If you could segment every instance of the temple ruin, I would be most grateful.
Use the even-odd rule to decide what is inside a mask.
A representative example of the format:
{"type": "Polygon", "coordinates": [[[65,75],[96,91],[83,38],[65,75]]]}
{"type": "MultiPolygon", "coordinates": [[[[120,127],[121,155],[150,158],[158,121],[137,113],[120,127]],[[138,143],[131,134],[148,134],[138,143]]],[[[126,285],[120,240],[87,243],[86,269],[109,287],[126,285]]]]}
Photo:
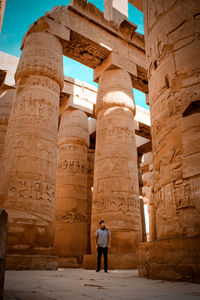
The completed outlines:
{"type": "Polygon", "coordinates": [[[59,266],[96,268],[96,254],[94,235],[100,219],[105,219],[112,234],[112,245],[109,257],[109,268],[114,269],[139,269],[139,276],[155,279],[182,280],[200,282],[200,117],[199,83],[200,61],[199,53],[200,7],[198,0],[187,1],[131,0],[129,2],[144,12],[145,36],[136,32],[137,26],[128,20],[128,1],[123,0],[104,1],[104,13],[85,0],[72,0],[68,6],[57,6],[33,23],[25,34],[21,45],[22,53],[20,60],[5,53],[0,52],[0,170],[1,174],[0,191],[0,207],[8,213],[7,269],[55,269],[59,266]],[[63,55],[94,69],[94,81],[98,83],[98,88],[63,75],[63,55]],[[146,101],[151,111],[135,105],[133,87],[146,94],[146,101]],[[149,218],[149,236],[146,235],[144,211],[144,204],[148,204],[149,218]]]}

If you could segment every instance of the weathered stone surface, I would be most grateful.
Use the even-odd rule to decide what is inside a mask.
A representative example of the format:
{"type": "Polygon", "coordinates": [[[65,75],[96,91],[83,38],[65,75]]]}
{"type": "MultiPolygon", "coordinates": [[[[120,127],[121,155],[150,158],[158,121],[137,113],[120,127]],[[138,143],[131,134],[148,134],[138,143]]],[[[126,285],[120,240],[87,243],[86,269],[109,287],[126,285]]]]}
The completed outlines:
{"type": "Polygon", "coordinates": [[[8,220],[6,211],[5,211],[2,209],[0,209],[0,299],[3,299],[4,280],[5,271],[6,267],[6,252],[7,234],[7,229],[8,223],[7,225],[8,220]]]}
{"type": "Polygon", "coordinates": [[[9,90],[4,90],[0,91],[0,158],[3,148],[4,142],[8,124],[8,122],[10,115],[11,108],[15,93],[15,89],[7,89],[9,90]]]}
{"type": "Polygon", "coordinates": [[[87,238],[88,240],[87,253],[89,254],[91,251],[91,218],[92,206],[93,190],[94,172],[94,168],[95,152],[93,149],[89,149],[88,154],[88,166],[87,185],[87,213],[88,223],[87,221],[88,229],[88,234],[87,238]]]}
{"type": "Polygon", "coordinates": [[[137,255],[137,247],[142,239],[142,233],[140,207],[136,144],[135,143],[134,120],[135,108],[130,76],[126,71],[118,69],[105,71],[100,77],[99,87],[96,107],[97,123],[96,149],[95,156],[94,183],[91,234],[91,242],[92,254],[96,253],[95,243],[94,242],[95,232],[98,228],[98,224],[101,219],[105,220],[109,229],[111,230],[112,238],[111,254],[121,255],[121,265],[126,265],[126,254],[137,255]]]}
{"type": "Polygon", "coordinates": [[[6,53],[0,51],[0,80],[1,78],[0,84],[3,86],[0,88],[6,89],[14,88],[15,86],[14,73],[15,75],[16,70],[19,60],[20,59],[16,57],[6,53]],[[3,73],[4,75],[2,79],[1,73],[3,73]]]}
{"type": "MultiPolygon", "coordinates": [[[[88,122],[87,115],[82,111],[68,108],[62,115],[58,135],[58,149],[57,172],[56,195],[56,212],[55,235],[53,252],[58,256],[63,257],[78,257],[82,256],[86,253],[87,245],[87,235],[88,231],[87,222],[87,162],[89,138],[88,129],[88,122]]],[[[64,260],[60,260],[61,263],[64,260]]]]}
{"type": "Polygon", "coordinates": [[[6,260],[6,269],[9,270],[57,270],[58,266],[58,264],[55,256],[47,255],[7,255],[6,260]]]}
{"type": "Polygon", "coordinates": [[[199,1],[194,0],[189,3],[186,1],[178,2],[180,1],[164,2],[161,7],[157,1],[147,1],[144,8],[146,40],[146,48],[149,65],[149,100],[151,111],[151,115],[152,125],[151,129],[153,145],[153,194],[154,200],[156,207],[156,219],[158,239],[164,238],[198,236],[200,233],[200,212],[198,206],[198,196],[200,192],[199,146],[199,113],[189,116],[184,117],[183,113],[192,102],[199,99],[199,95],[200,83],[199,79],[200,63],[198,35],[199,22],[195,16],[199,14],[199,1]],[[177,46],[179,42],[183,42],[181,46],[177,46]],[[183,126],[189,126],[187,129],[183,126]]]}
{"type": "Polygon", "coordinates": [[[187,238],[183,239],[179,238],[156,241],[141,244],[139,247],[139,258],[140,262],[139,271],[139,276],[148,278],[153,279],[159,279],[178,280],[185,281],[200,282],[200,238],[199,237],[195,238],[187,238]]]}
{"type": "Polygon", "coordinates": [[[116,24],[105,19],[102,12],[96,8],[93,4],[78,0],[72,0],[68,7],[63,6],[61,7],[57,7],[46,15],[50,18],[70,29],[70,41],[66,40],[62,40],[64,51],[64,55],[88,66],[93,69],[103,62],[111,52],[115,52],[118,55],[125,58],[125,60],[137,66],[137,75],[133,74],[132,80],[134,83],[134,87],[144,92],[148,92],[146,66],[146,59],[144,51],[144,38],[140,33],[135,32],[136,26],[132,23],[126,20],[119,25],[116,24]]]}
{"type": "Polygon", "coordinates": [[[141,274],[154,278],[178,279],[195,280],[199,277],[199,254],[200,218],[199,200],[200,190],[199,145],[199,122],[200,116],[199,111],[187,113],[191,104],[199,101],[199,91],[200,87],[199,74],[200,70],[199,17],[199,1],[195,0],[189,1],[166,1],[150,0],[143,2],[145,26],[146,50],[149,67],[149,100],[151,115],[151,125],[153,161],[153,172],[152,201],[155,208],[155,216],[157,241],[141,246],[141,256],[147,257],[148,265],[141,274]],[[159,254],[162,259],[159,261],[159,254]],[[187,261],[190,256],[190,262],[187,261]]]}
{"type": "Polygon", "coordinates": [[[58,114],[60,91],[63,84],[62,80],[63,76],[62,63],[62,46],[57,38],[47,33],[42,32],[30,34],[25,41],[23,50],[16,74],[16,95],[13,103],[1,162],[0,205],[8,211],[9,217],[8,240],[8,253],[25,255],[42,254],[46,254],[50,251],[53,244],[54,231],[55,205],[55,190],[56,168],[58,114]]]}

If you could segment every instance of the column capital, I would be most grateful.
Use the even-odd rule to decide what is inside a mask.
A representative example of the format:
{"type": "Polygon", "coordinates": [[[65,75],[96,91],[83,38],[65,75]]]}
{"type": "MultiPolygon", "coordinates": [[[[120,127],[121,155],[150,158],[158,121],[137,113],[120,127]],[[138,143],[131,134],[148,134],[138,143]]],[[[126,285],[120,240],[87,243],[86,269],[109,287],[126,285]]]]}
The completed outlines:
{"type": "Polygon", "coordinates": [[[113,69],[106,69],[100,76],[99,82],[99,86],[95,111],[96,117],[100,111],[114,107],[123,107],[129,109],[135,116],[135,106],[132,85],[131,78],[128,72],[122,69],[117,68],[113,69]]]}
{"type": "Polygon", "coordinates": [[[98,66],[94,69],[93,78],[94,81],[98,83],[99,82],[99,78],[102,73],[107,70],[116,69],[114,68],[122,69],[126,71],[131,75],[133,76],[137,76],[137,67],[135,63],[124,57],[119,55],[114,52],[111,52],[105,60],[98,66]]]}

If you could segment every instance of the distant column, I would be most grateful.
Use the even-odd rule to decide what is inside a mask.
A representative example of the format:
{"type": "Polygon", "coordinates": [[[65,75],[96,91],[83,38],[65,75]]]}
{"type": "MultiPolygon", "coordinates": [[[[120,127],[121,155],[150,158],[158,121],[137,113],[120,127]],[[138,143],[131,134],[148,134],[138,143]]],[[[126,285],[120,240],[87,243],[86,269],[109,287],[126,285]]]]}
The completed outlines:
{"type": "MultiPolygon", "coordinates": [[[[55,191],[56,169],[57,143],[58,114],[59,106],[60,91],[63,85],[63,72],[62,61],[63,49],[59,40],[54,36],[48,33],[42,32],[34,32],[27,36],[24,43],[23,50],[15,76],[16,82],[16,95],[12,107],[1,164],[3,174],[0,186],[0,204],[8,213],[9,218],[8,239],[8,254],[45,254],[49,253],[53,244],[54,230],[55,206],[55,191]]],[[[31,265],[32,261],[27,262],[27,269],[31,265]]]]}
{"type": "Polygon", "coordinates": [[[88,254],[91,253],[91,218],[92,206],[93,190],[94,172],[94,166],[95,152],[93,149],[89,149],[88,154],[88,167],[87,186],[87,199],[88,207],[87,211],[88,221],[88,243],[87,252],[88,254]]]}
{"type": "Polygon", "coordinates": [[[69,109],[62,114],[58,137],[58,158],[57,165],[56,206],[56,221],[54,247],[54,253],[59,256],[59,266],[71,267],[80,265],[82,256],[86,253],[87,245],[87,164],[87,160],[89,140],[88,125],[88,119],[86,113],[77,109],[69,109]]]}
{"type": "Polygon", "coordinates": [[[96,253],[95,245],[94,241],[95,233],[99,226],[98,224],[101,219],[105,220],[112,234],[112,246],[110,250],[113,257],[113,262],[110,256],[110,266],[124,268],[137,266],[137,251],[138,245],[142,240],[141,210],[140,207],[137,156],[137,152],[135,140],[135,132],[134,123],[135,107],[132,88],[132,84],[130,76],[127,72],[121,69],[105,70],[100,76],[98,94],[96,106],[97,125],[96,140],[94,179],[91,235],[92,253],[96,253]]]}

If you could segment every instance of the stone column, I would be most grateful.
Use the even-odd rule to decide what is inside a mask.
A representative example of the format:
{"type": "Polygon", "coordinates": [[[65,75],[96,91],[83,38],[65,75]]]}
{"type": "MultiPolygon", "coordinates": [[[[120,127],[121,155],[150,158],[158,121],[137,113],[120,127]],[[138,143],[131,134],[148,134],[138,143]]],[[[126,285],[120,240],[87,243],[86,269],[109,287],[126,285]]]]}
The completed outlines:
{"type": "Polygon", "coordinates": [[[142,241],[142,234],[141,215],[139,195],[138,169],[137,164],[137,152],[135,140],[135,131],[134,124],[135,106],[130,75],[125,71],[121,69],[105,70],[100,76],[96,108],[97,123],[96,140],[93,200],[91,234],[92,253],[96,254],[95,241],[95,232],[99,227],[99,222],[101,219],[105,220],[112,235],[112,245],[110,250],[109,263],[109,268],[132,268],[136,267],[138,262],[137,255],[138,244],[142,241]]]}
{"type": "Polygon", "coordinates": [[[199,0],[167,1],[149,0],[143,1],[145,26],[146,46],[149,68],[149,102],[151,114],[151,128],[153,148],[153,200],[155,204],[156,216],[157,241],[148,246],[145,258],[149,257],[148,261],[143,262],[143,270],[140,274],[155,278],[182,279],[196,281],[200,280],[200,184],[200,103],[199,99],[200,83],[199,79],[200,65],[200,45],[199,41],[200,15],[199,0]],[[162,256],[158,255],[162,251],[162,256]]]}
{"type": "Polygon", "coordinates": [[[145,204],[148,204],[149,222],[149,241],[151,241],[155,240],[156,236],[156,232],[155,209],[151,189],[152,191],[152,179],[153,175],[152,170],[153,172],[152,157],[152,152],[148,152],[143,155],[142,160],[141,166],[143,183],[142,191],[145,204]]]}
{"type": "MultiPolygon", "coordinates": [[[[45,32],[34,32],[27,36],[24,43],[22,55],[15,75],[16,83],[16,95],[13,103],[6,137],[4,150],[2,154],[2,167],[4,175],[1,184],[1,195],[0,202],[1,206],[7,210],[9,217],[8,240],[8,254],[20,254],[23,261],[20,268],[35,268],[46,267],[37,259],[26,259],[25,255],[42,254],[50,253],[53,242],[54,233],[55,201],[56,160],[57,152],[57,136],[59,105],[60,91],[63,85],[63,74],[62,59],[63,49],[59,40],[54,36],[45,32]]],[[[14,258],[12,256],[10,263],[17,268],[14,258]]]]}
{"type": "Polygon", "coordinates": [[[94,165],[95,153],[93,149],[89,149],[88,154],[88,167],[87,186],[87,207],[88,225],[88,239],[87,254],[90,254],[91,252],[91,218],[92,206],[93,190],[94,172],[94,165]]]}
{"type": "Polygon", "coordinates": [[[58,137],[58,153],[57,170],[56,201],[56,224],[55,229],[54,252],[59,258],[59,266],[68,267],[76,267],[80,266],[83,256],[86,252],[87,246],[87,160],[89,140],[88,125],[88,119],[86,113],[77,109],[69,108],[62,114],[58,137]]]}
{"type": "Polygon", "coordinates": [[[141,215],[142,231],[142,242],[146,242],[147,241],[146,226],[145,214],[144,207],[144,202],[143,198],[140,198],[140,203],[141,215]]]}
{"type": "Polygon", "coordinates": [[[4,210],[0,209],[0,299],[4,299],[3,295],[4,283],[4,278],[6,266],[6,250],[7,236],[8,218],[7,214],[4,210]]]}
{"type": "Polygon", "coordinates": [[[8,89],[6,90],[2,90],[0,93],[0,158],[3,148],[4,142],[8,124],[8,120],[9,120],[12,103],[14,98],[15,90],[16,89],[8,89]]]}

